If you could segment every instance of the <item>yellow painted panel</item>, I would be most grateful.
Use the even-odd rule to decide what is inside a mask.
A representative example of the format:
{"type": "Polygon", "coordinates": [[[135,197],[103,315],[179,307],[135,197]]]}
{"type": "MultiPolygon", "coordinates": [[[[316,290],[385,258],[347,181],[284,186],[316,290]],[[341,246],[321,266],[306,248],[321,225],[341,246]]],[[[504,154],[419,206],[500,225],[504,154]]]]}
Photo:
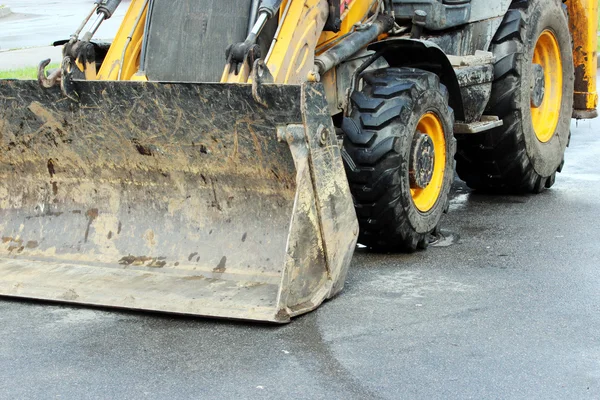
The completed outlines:
{"type": "Polygon", "coordinates": [[[298,84],[306,81],[309,73],[314,67],[315,49],[328,15],[328,4],[326,0],[293,0],[287,8],[281,8],[288,11],[281,16],[279,31],[267,59],[266,64],[273,76],[275,83],[281,83],[298,84]]]}
{"type": "Polygon", "coordinates": [[[121,72],[120,80],[130,80],[136,72],[138,72],[141,49],[143,39],[147,8],[147,2],[144,0],[132,0],[128,10],[113,42],[102,65],[98,74],[98,80],[118,80],[120,70],[121,72]],[[131,34],[131,40],[128,39],[131,34]]]}
{"type": "Polygon", "coordinates": [[[342,14],[342,22],[340,27],[340,31],[336,33],[332,32],[323,32],[319,40],[317,54],[319,54],[324,51],[330,46],[336,43],[339,38],[353,31],[354,25],[363,21],[368,17],[368,13],[373,5],[373,0],[353,0],[345,3],[345,10],[342,14]]]}
{"type": "Polygon", "coordinates": [[[598,95],[596,87],[598,61],[597,57],[598,34],[598,0],[569,0],[567,4],[569,8],[569,14],[571,29],[574,45],[575,81],[575,95],[574,104],[576,110],[587,111],[592,111],[597,109],[598,101],[598,95]]]}

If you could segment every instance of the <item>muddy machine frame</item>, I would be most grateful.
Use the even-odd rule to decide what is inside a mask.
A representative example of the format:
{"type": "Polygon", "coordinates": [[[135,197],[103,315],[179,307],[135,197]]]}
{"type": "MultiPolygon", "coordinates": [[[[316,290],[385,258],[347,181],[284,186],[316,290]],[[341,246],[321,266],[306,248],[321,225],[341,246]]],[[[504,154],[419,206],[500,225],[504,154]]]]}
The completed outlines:
{"type": "MultiPolygon", "coordinates": [[[[426,247],[447,205],[457,139],[459,148],[473,137],[499,131],[508,119],[490,112],[501,69],[518,58],[499,59],[492,51],[499,37],[513,39],[527,13],[509,0],[490,1],[372,0],[204,0],[198,1],[132,0],[115,40],[108,45],[91,40],[101,23],[112,16],[120,0],[97,0],[92,11],[69,39],[63,41],[63,59],[57,71],[45,71],[49,59],[41,63],[37,81],[0,80],[0,295],[101,306],[282,323],[313,309],[342,290],[357,240],[387,252],[391,245],[411,251],[426,247]],[[407,169],[392,180],[387,163],[405,158],[407,169]],[[379,183],[394,190],[373,201],[379,183]],[[373,157],[390,145],[380,160],[373,157]]],[[[574,52],[574,76],[564,81],[573,86],[574,107],[568,109],[577,119],[596,116],[596,36],[597,4],[591,0],[568,0],[574,52]]],[[[546,105],[544,95],[532,96],[532,104],[546,105]]],[[[555,168],[547,175],[537,170],[547,188],[555,168]]],[[[543,78],[530,88],[543,93],[543,78]]]]}

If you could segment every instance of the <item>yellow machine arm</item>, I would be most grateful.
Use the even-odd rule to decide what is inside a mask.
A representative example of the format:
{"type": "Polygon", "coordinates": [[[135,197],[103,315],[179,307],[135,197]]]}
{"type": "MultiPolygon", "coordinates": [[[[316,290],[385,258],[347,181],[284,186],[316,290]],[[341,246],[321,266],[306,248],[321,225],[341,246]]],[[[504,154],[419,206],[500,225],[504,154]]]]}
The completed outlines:
{"type": "MultiPolygon", "coordinates": [[[[273,75],[275,82],[292,84],[306,81],[314,65],[315,52],[326,50],[330,44],[335,44],[337,40],[355,29],[355,25],[366,19],[374,2],[355,0],[344,3],[340,31],[335,33],[322,31],[327,17],[328,5],[326,0],[287,0],[282,3],[280,15],[281,23],[272,46],[266,59],[266,64],[273,75]]],[[[136,80],[145,79],[143,74],[137,74],[148,4],[148,0],[133,0],[125,16],[122,24],[97,76],[97,80],[136,80]]],[[[226,70],[221,82],[236,83],[248,82],[248,73],[243,69],[237,74],[226,70]]]]}
{"type": "Polygon", "coordinates": [[[148,0],[133,0],[130,5],[113,43],[99,71],[98,76],[98,80],[131,80],[139,68],[141,49],[142,45],[148,5],[148,0]]]}
{"type": "Polygon", "coordinates": [[[575,79],[574,110],[574,118],[592,118],[597,116],[598,95],[596,87],[598,62],[597,53],[598,39],[597,35],[598,29],[597,25],[598,17],[598,0],[571,0],[567,1],[570,17],[571,31],[574,47],[575,79]]]}
{"type": "MultiPolygon", "coordinates": [[[[280,15],[281,23],[272,46],[266,59],[266,64],[271,72],[276,83],[297,83],[308,80],[313,66],[315,54],[325,50],[354,29],[356,23],[364,21],[373,3],[369,1],[354,0],[349,2],[343,2],[341,29],[338,33],[323,32],[327,11],[327,2],[323,0],[285,0],[282,5],[280,15]]],[[[569,0],[567,3],[570,15],[571,29],[574,44],[575,76],[575,107],[574,118],[588,118],[597,116],[598,93],[596,88],[597,60],[597,30],[598,4],[597,0],[569,0]]],[[[138,74],[139,60],[148,4],[148,0],[133,0],[112,46],[97,76],[98,80],[145,80],[144,73],[138,74]]],[[[248,72],[243,69],[241,73],[235,74],[226,69],[221,82],[238,83],[249,82],[248,72]]],[[[324,83],[330,80],[325,77],[324,83]]]]}
{"type": "MultiPolygon", "coordinates": [[[[365,20],[375,2],[369,1],[353,0],[343,4],[344,9],[341,16],[340,32],[324,32],[323,28],[327,19],[328,5],[327,0],[285,0],[281,7],[279,28],[272,46],[266,58],[266,64],[273,77],[274,83],[291,84],[296,84],[311,80],[310,76],[313,68],[315,55],[324,50],[355,29],[355,25],[365,20]]],[[[248,82],[247,72],[243,70],[239,73],[235,74],[226,69],[222,79],[222,83],[243,83],[248,82]]]]}

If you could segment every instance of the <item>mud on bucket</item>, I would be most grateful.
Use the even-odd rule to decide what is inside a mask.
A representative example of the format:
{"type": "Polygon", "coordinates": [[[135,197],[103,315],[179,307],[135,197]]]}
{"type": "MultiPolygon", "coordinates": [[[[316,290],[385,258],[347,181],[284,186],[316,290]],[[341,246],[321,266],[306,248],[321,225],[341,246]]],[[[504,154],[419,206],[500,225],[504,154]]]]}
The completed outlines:
{"type": "Polygon", "coordinates": [[[104,306],[226,318],[286,322],[296,315],[308,312],[341,290],[359,230],[326,100],[320,84],[261,86],[262,105],[253,100],[251,85],[129,82],[74,82],[81,101],[77,103],[63,97],[59,89],[42,90],[34,81],[0,81],[0,295],[104,306]]]}

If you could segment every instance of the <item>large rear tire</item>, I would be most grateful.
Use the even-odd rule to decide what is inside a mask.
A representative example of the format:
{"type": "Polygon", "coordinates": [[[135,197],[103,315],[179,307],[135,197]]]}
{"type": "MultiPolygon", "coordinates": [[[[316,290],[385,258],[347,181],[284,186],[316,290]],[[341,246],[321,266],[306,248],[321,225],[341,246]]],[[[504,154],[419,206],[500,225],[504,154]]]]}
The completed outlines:
{"type": "Polygon", "coordinates": [[[495,77],[490,101],[486,109],[487,114],[499,116],[504,122],[503,126],[483,134],[458,137],[457,171],[459,176],[470,188],[497,191],[525,193],[538,193],[554,185],[556,173],[561,171],[570,135],[570,122],[573,110],[574,73],[571,38],[566,15],[561,0],[519,0],[513,2],[492,42],[491,50],[496,58],[494,71],[495,77]]]}
{"type": "Polygon", "coordinates": [[[385,68],[365,73],[363,77],[363,88],[352,95],[353,110],[350,118],[345,118],[342,127],[345,133],[343,154],[346,170],[354,200],[360,226],[359,242],[373,250],[391,252],[405,251],[410,252],[427,247],[430,233],[435,229],[448,205],[448,197],[454,174],[454,156],[456,149],[456,142],[453,136],[454,113],[448,105],[448,92],[435,74],[423,70],[404,68],[385,68]]]}

